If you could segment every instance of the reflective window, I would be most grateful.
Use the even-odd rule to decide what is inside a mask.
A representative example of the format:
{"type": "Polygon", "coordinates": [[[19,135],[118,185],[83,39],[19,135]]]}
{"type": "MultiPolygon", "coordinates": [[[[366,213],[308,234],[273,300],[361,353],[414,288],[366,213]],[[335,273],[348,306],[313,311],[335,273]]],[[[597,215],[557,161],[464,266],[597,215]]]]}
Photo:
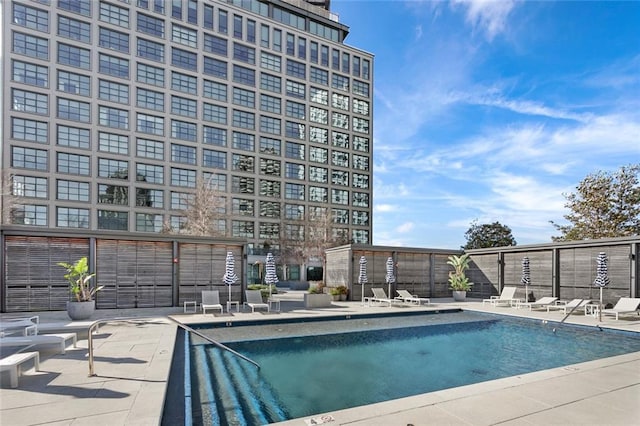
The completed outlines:
{"type": "Polygon", "coordinates": [[[105,204],[128,205],[129,203],[128,198],[129,200],[129,191],[128,187],[124,186],[114,185],[98,184],[97,199],[97,204],[105,204]]]}
{"type": "Polygon", "coordinates": [[[186,93],[193,94],[193,95],[197,94],[197,77],[194,76],[176,72],[172,72],[171,85],[172,89],[186,93]]]}
{"type": "Polygon", "coordinates": [[[172,48],[172,53],[171,64],[177,67],[193,71],[197,71],[197,54],[192,52],[177,48],[172,48]]]}
{"type": "Polygon", "coordinates": [[[197,138],[197,125],[194,123],[186,122],[175,120],[171,120],[171,137],[173,138],[196,142],[197,138]]]}
{"type": "Polygon", "coordinates": [[[42,226],[47,226],[47,206],[36,205],[21,204],[11,208],[11,223],[23,225],[42,226]]]}
{"type": "Polygon", "coordinates": [[[129,149],[128,136],[104,132],[99,132],[98,146],[99,151],[115,153],[116,154],[128,155],[129,149]]]}
{"type": "Polygon", "coordinates": [[[209,75],[222,79],[227,79],[228,74],[227,67],[227,62],[218,59],[205,56],[204,58],[203,73],[209,75]]]}
{"type": "Polygon", "coordinates": [[[57,98],[57,114],[58,118],[81,122],[89,123],[91,116],[90,103],[86,102],[81,102],[69,99],[61,98],[57,98]]]}
{"type": "Polygon", "coordinates": [[[154,61],[160,62],[164,62],[165,58],[164,44],[140,38],[137,38],[137,54],[139,57],[154,61]]]}
{"type": "Polygon", "coordinates": [[[141,88],[137,88],[136,99],[136,104],[138,107],[150,109],[158,111],[164,111],[164,93],[141,88]]]}
{"type": "Polygon", "coordinates": [[[124,231],[128,230],[128,212],[123,212],[102,210],[98,210],[98,229],[122,230],[124,231]]]}
{"type": "Polygon", "coordinates": [[[127,85],[105,80],[99,79],[99,99],[105,100],[117,103],[129,104],[129,86],[127,85]]]}
{"type": "Polygon", "coordinates": [[[129,28],[129,13],[128,9],[127,9],[101,1],[100,4],[100,15],[99,19],[104,22],[105,22],[125,28],[129,28]]]}
{"type": "Polygon", "coordinates": [[[99,124],[103,126],[121,129],[126,130],[129,128],[129,121],[128,110],[121,109],[110,107],[103,106],[99,106],[99,124]]]}
{"type": "Polygon", "coordinates": [[[226,162],[226,152],[204,149],[203,152],[203,166],[221,169],[227,169],[226,162]]]}
{"type": "Polygon", "coordinates": [[[266,137],[260,137],[260,152],[262,153],[274,155],[279,156],[281,155],[281,141],[277,139],[274,139],[266,137]]]}
{"type": "Polygon", "coordinates": [[[82,182],[58,179],[56,185],[56,198],[59,200],[77,201],[88,202],[90,198],[89,182],[82,182]]]}
{"type": "Polygon", "coordinates": [[[171,111],[173,114],[196,118],[197,114],[197,101],[190,99],[172,95],[171,98],[171,111]]]}
{"type": "Polygon", "coordinates": [[[57,207],[56,222],[57,227],[76,228],[80,228],[89,229],[89,209],[73,208],[61,207],[57,207]]]}
{"type": "Polygon", "coordinates": [[[48,123],[34,120],[12,117],[11,121],[12,125],[11,130],[11,136],[13,139],[33,142],[44,143],[48,143],[48,123]]]}
{"type": "Polygon", "coordinates": [[[49,44],[47,39],[15,32],[13,32],[13,44],[12,49],[14,53],[25,55],[36,58],[45,60],[49,60],[49,44]]]}
{"type": "Polygon", "coordinates": [[[22,26],[33,29],[38,31],[47,32],[49,31],[49,16],[47,11],[25,6],[18,3],[13,3],[13,23],[22,26]]]}
{"type": "Polygon", "coordinates": [[[99,35],[99,46],[102,47],[115,50],[124,53],[128,53],[130,49],[129,40],[129,35],[124,33],[101,27],[100,26],[99,35]]]}
{"type": "Polygon", "coordinates": [[[57,89],[62,92],[85,96],[90,96],[91,92],[91,80],[89,76],[58,70],[58,76],[57,89]]]}
{"type": "Polygon", "coordinates": [[[226,130],[212,127],[208,126],[203,126],[203,143],[208,144],[222,146],[227,146],[226,137],[226,130]]]}
{"type": "Polygon", "coordinates": [[[223,124],[227,124],[227,108],[222,106],[212,104],[204,103],[203,106],[203,120],[223,124]]]}
{"type": "Polygon", "coordinates": [[[255,148],[255,136],[252,134],[243,133],[234,131],[232,136],[233,140],[232,144],[233,148],[253,152],[255,148]]]}
{"type": "Polygon", "coordinates": [[[18,82],[46,88],[49,85],[48,80],[48,67],[14,60],[12,63],[12,80],[18,82]]]}
{"type": "Polygon", "coordinates": [[[163,184],[164,182],[164,171],[163,166],[140,163],[136,163],[136,180],[140,182],[163,184]]]}
{"type": "Polygon", "coordinates": [[[105,74],[111,75],[117,77],[124,78],[128,78],[129,74],[129,62],[128,60],[100,53],[99,56],[99,72],[105,74]]]}
{"type": "Polygon", "coordinates": [[[190,170],[171,167],[171,185],[178,186],[195,188],[196,178],[196,170],[190,170]]]}
{"type": "Polygon", "coordinates": [[[47,178],[30,176],[13,175],[11,178],[11,195],[18,197],[41,198],[48,198],[48,182],[47,178]]]}
{"type": "Polygon", "coordinates": [[[161,117],[138,113],[137,116],[136,130],[139,132],[153,134],[162,136],[164,133],[164,119],[161,117]]]}
{"type": "Polygon", "coordinates": [[[48,95],[16,89],[12,89],[12,110],[46,115],[48,112],[48,95]]]}
{"type": "Polygon", "coordinates": [[[148,140],[150,139],[136,138],[136,155],[140,157],[150,158],[160,160],[164,160],[164,143],[160,141],[148,140]]]}
{"type": "Polygon", "coordinates": [[[260,116],[260,131],[266,133],[277,135],[281,135],[281,121],[280,119],[264,116],[260,116]]]}
{"type": "Polygon", "coordinates": [[[179,163],[196,165],[196,151],[195,147],[177,144],[171,144],[171,161],[179,163]]]}
{"type": "Polygon", "coordinates": [[[227,100],[227,85],[225,84],[207,80],[204,80],[203,89],[203,96],[224,102],[228,101],[227,100]]]}
{"type": "Polygon", "coordinates": [[[328,188],[310,186],[309,191],[309,201],[314,202],[319,202],[326,203],[328,200],[328,188]]]}
{"type": "Polygon", "coordinates": [[[165,69],[139,63],[137,65],[137,81],[161,87],[164,87],[164,70],[165,69]]]}
{"type": "Polygon", "coordinates": [[[274,198],[281,198],[281,183],[277,181],[268,180],[260,179],[260,195],[262,196],[274,198]]]}
{"type": "Polygon", "coordinates": [[[232,170],[237,171],[249,172],[254,173],[255,169],[255,164],[254,157],[240,154],[232,154],[232,170]]]}
{"type": "Polygon", "coordinates": [[[164,38],[164,20],[139,13],[137,15],[137,31],[154,36],[161,38],[164,38]]]}
{"type": "Polygon", "coordinates": [[[127,180],[129,176],[128,169],[128,161],[103,158],[98,158],[98,177],[127,180]]]}
{"type": "Polygon", "coordinates": [[[77,175],[88,176],[90,175],[90,156],[60,152],[57,155],[57,172],[77,175]]]}
{"type": "MultiPolygon", "coordinates": [[[[309,177],[310,181],[320,183],[328,183],[328,170],[325,168],[310,166],[309,169],[309,177]]],[[[315,201],[314,200],[310,198],[311,201],[315,201]]]]}
{"type": "Polygon", "coordinates": [[[57,145],[63,146],[67,146],[76,148],[89,149],[91,142],[91,133],[89,129],[79,128],[61,125],[57,125],[57,145]]]}

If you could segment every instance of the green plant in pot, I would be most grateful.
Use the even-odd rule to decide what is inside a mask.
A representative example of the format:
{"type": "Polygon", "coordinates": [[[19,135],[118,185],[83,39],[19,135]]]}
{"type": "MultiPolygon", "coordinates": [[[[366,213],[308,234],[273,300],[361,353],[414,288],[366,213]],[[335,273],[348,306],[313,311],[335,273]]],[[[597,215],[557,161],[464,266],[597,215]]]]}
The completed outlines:
{"type": "Polygon", "coordinates": [[[67,312],[72,320],[81,320],[90,318],[95,309],[95,302],[94,297],[95,293],[103,288],[103,286],[96,286],[91,284],[91,279],[95,277],[95,273],[89,273],[88,258],[83,256],[74,263],[59,262],[58,265],[66,270],[64,277],[69,282],[69,288],[74,300],[67,302],[67,312]]]}
{"type": "Polygon", "coordinates": [[[453,290],[453,294],[454,300],[459,301],[465,300],[467,291],[471,290],[473,283],[469,282],[469,279],[464,272],[469,268],[470,259],[469,254],[464,254],[460,256],[456,255],[449,256],[447,263],[453,267],[453,271],[450,270],[448,280],[450,289],[453,290]]]}

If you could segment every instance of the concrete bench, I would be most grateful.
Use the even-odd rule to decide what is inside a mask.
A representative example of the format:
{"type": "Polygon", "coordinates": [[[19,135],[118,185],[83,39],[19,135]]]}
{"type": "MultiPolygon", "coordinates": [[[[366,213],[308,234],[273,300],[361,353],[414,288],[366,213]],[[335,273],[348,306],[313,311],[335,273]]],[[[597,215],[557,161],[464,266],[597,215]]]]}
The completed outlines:
{"type": "Polygon", "coordinates": [[[59,354],[65,354],[69,341],[73,346],[74,348],[77,347],[77,337],[76,333],[59,333],[57,334],[46,334],[30,336],[10,337],[4,337],[0,338],[0,346],[5,346],[9,347],[11,346],[34,345],[49,345],[57,347],[59,354]]]}
{"type": "Polygon", "coordinates": [[[0,359],[0,371],[9,371],[10,375],[10,384],[12,388],[16,388],[18,385],[18,378],[22,370],[20,365],[34,358],[34,365],[35,371],[39,371],[39,352],[23,352],[19,353],[13,354],[4,358],[0,359]]]}

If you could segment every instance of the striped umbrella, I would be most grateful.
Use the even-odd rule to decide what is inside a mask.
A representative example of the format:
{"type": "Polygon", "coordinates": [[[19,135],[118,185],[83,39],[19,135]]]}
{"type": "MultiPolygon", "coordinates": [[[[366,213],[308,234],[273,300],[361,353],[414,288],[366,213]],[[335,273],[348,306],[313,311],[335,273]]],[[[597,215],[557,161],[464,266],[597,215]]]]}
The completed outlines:
{"type": "Polygon", "coordinates": [[[367,262],[365,256],[361,256],[359,263],[360,265],[359,273],[358,282],[362,287],[362,302],[364,305],[364,288],[365,282],[366,284],[368,280],[367,277],[366,266],[367,262]]]}
{"type": "Polygon", "coordinates": [[[234,270],[235,268],[235,264],[234,257],[232,252],[227,252],[226,259],[225,273],[222,279],[224,284],[228,285],[229,291],[229,296],[228,301],[231,301],[231,286],[238,280],[238,276],[236,275],[234,270]]]}
{"type": "Polygon", "coordinates": [[[601,320],[601,314],[603,302],[603,288],[609,284],[609,280],[607,268],[607,256],[605,252],[600,252],[596,260],[597,262],[596,277],[594,281],[594,285],[600,288],[600,294],[599,317],[600,322],[601,320]]]}
{"type": "Polygon", "coordinates": [[[530,265],[529,258],[525,256],[522,260],[522,273],[521,284],[525,285],[525,301],[529,301],[528,285],[531,283],[530,276],[530,265]]]}
{"type": "Polygon", "coordinates": [[[391,292],[391,284],[395,282],[396,280],[395,276],[394,275],[394,264],[393,259],[392,257],[388,257],[386,264],[386,281],[388,284],[388,290],[387,297],[391,298],[392,297],[391,292]]]}
{"type": "Polygon", "coordinates": [[[272,253],[268,253],[266,258],[265,275],[265,281],[269,286],[269,294],[271,295],[272,290],[271,286],[279,281],[278,280],[276,270],[275,258],[272,253]]]}

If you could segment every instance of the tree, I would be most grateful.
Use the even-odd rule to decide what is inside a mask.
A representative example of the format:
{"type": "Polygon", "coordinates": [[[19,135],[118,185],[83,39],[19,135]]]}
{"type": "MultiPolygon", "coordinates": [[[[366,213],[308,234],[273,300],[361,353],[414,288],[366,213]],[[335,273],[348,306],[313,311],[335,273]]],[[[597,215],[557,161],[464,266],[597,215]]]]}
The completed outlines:
{"type": "Polygon", "coordinates": [[[478,224],[477,219],[471,223],[470,228],[466,231],[465,236],[467,243],[461,249],[473,249],[508,246],[515,246],[517,243],[512,234],[511,230],[508,226],[500,224],[498,221],[490,224],[478,224]]]}
{"type": "Polygon", "coordinates": [[[3,172],[1,176],[0,188],[1,220],[2,224],[7,224],[14,223],[14,219],[23,213],[23,208],[21,208],[20,200],[25,194],[25,189],[23,184],[15,181],[12,175],[7,172],[3,172]]]}
{"type": "Polygon", "coordinates": [[[201,236],[224,237],[226,233],[218,227],[218,221],[225,218],[227,209],[226,197],[213,187],[210,181],[202,179],[197,179],[195,192],[184,196],[183,200],[186,206],[184,213],[185,221],[179,232],[190,235],[201,236]]]}
{"type": "Polygon", "coordinates": [[[551,221],[552,225],[563,234],[552,238],[553,241],[579,240],[640,235],[640,164],[622,166],[617,172],[611,173],[600,171],[588,175],[577,185],[577,193],[563,194],[567,201],[565,205],[571,212],[563,217],[571,224],[565,225],[560,225],[551,221]]]}

